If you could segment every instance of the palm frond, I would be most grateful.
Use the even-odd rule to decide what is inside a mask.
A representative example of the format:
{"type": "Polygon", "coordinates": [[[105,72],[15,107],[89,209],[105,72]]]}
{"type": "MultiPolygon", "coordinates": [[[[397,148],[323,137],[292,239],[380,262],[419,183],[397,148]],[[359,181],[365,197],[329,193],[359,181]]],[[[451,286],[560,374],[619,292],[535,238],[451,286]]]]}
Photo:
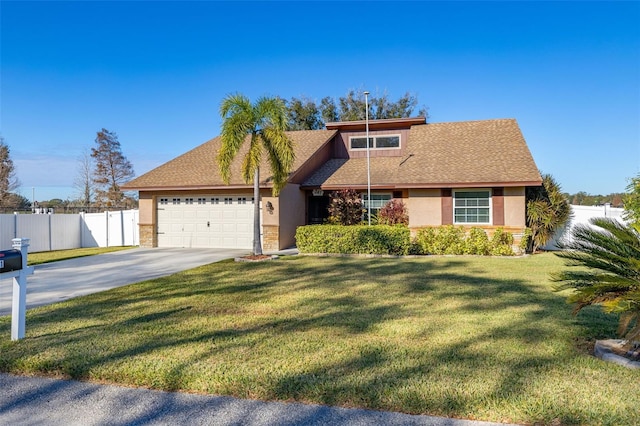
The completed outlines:
{"type": "Polygon", "coordinates": [[[599,305],[608,313],[620,314],[619,332],[636,336],[640,336],[640,325],[637,320],[640,316],[640,234],[633,228],[610,218],[591,219],[591,226],[583,225],[576,226],[572,231],[570,239],[562,244],[564,250],[556,255],[566,260],[566,266],[579,268],[552,274],[551,279],[559,284],[554,288],[558,291],[565,290],[573,290],[566,300],[574,305],[574,313],[578,313],[583,308],[590,305],[599,305]]]}
{"type": "Polygon", "coordinates": [[[268,154],[268,158],[272,174],[273,184],[273,195],[277,196],[282,188],[285,186],[295,160],[295,155],[293,143],[283,131],[272,127],[264,128],[263,134],[264,146],[268,154]]]}
{"type": "Polygon", "coordinates": [[[230,180],[230,168],[233,161],[245,140],[246,136],[254,131],[254,113],[250,101],[242,95],[237,94],[227,96],[222,102],[220,108],[220,113],[223,120],[221,135],[222,143],[217,156],[218,164],[223,181],[228,184],[230,180]]]}

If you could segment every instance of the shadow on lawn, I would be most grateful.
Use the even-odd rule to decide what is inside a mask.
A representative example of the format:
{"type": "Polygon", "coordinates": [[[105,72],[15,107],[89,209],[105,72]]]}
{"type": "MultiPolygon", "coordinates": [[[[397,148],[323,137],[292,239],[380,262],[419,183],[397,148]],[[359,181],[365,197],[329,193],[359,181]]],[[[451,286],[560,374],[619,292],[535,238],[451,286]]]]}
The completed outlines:
{"type": "MultiPolygon", "coordinates": [[[[96,370],[107,365],[117,366],[96,378],[169,390],[191,390],[195,365],[230,362],[226,358],[265,350],[275,342],[295,334],[304,335],[322,329],[334,331],[337,340],[353,336],[353,347],[343,348],[348,357],[331,356],[331,345],[320,345],[316,362],[290,371],[275,371],[265,365],[262,377],[226,376],[223,370],[199,381],[216,381],[215,392],[262,399],[295,400],[326,404],[456,416],[472,416],[485,400],[516,400],[530,391],[530,377],[539,375],[577,354],[571,344],[546,352],[526,351],[532,345],[556,339],[557,323],[565,330],[573,320],[562,296],[532,285],[521,277],[490,278],[481,269],[470,272],[469,261],[463,258],[403,260],[393,259],[309,259],[301,258],[278,262],[229,264],[199,268],[178,275],[129,286],[28,312],[28,339],[13,344],[1,343],[0,370],[52,373],[79,379],[93,378],[96,370]],[[448,342],[445,323],[436,323],[423,312],[425,300],[455,302],[457,315],[513,313],[514,317],[448,342]],[[375,333],[377,328],[413,317],[418,332],[403,337],[427,343],[402,349],[375,333]],[[154,354],[158,354],[158,366],[142,372],[117,368],[137,358],[151,356],[141,364],[153,365],[154,354]],[[495,365],[495,374],[488,380],[476,375],[476,369],[495,365]],[[229,324],[212,326],[209,317],[229,317],[229,324]],[[261,308],[261,302],[275,303],[285,301],[279,308],[261,308]],[[491,345],[515,345],[515,353],[506,348],[490,350],[491,345]],[[84,318],[84,325],[72,327],[64,326],[84,318]],[[55,354],[38,361],[38,352],[55,354]],[[182,329],[182,323],[194,324],[192,329],[182,329]],[[104,336],[115,336],[114,341],[105,341],[104,336]],[[171,362],[162,362],[166,356],[173,356],[171,362]],[[25,354],[36,360],[24,361],[25,354]]],[[[559,404],[529,421],[549,421],[556,417],[568,424],[583,421],[559,404]]],[[[438,304],[430,301],[436,319],[447,315],[438,304]]],[[[582,319],[577,323],[587,335],[592,322],[582,319]]],[[[9,323],[0,321],[0,333],[9,335],[9,323]]],[[[287,354],[295,360],[308,354],[287,354]]]]}

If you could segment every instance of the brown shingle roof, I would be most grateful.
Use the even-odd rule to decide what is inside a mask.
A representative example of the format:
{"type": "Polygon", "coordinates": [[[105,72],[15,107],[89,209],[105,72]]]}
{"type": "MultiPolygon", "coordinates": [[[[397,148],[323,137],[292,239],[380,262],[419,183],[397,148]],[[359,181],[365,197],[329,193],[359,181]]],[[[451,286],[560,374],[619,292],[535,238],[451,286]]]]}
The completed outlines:
{"type": "MultiPolygon", "coordinates": [[[[415,125],[411,127],[404,157],[372,157],[370,161],[372,187],[456,187],[490,185],[505,186],[540,185],[541,177],[516,121],[512,119],[498,119],[496,120],[476,121],[415,125]]],[[[342,159],[334,159],[327,162],[303,183],[303,186],[315,187],[320,186],[327,189],[349,186],[354,187],[367,186],[366,158],[353,158],[348,160],[342,159]]]]}
{"type": "MultiPolygon", "coordinates": [[[[132,190],[177,189],[201,189],[221,187],[225,187],[219,172],[216,158],[221,142],[220,138],[216,137],[176,158],[123,185],[123,189],[132,190]]],[[[337,131],[331,130],[317,130],[315,131],[303,131],[287,132],[294,144],[296,156],[293,171],[301,167],[319,148],[332,139],[337,131]]],[[[243,181],[241,171],[242,159],[249,143],[245,143],[232,164],[230,186],[250,186],[243,181]]],[[[261,181],[266,182],[270,176],[268,165],[265,161],[261,167],[261,181]]]]}
{"type": "MultiPolygon", "coordinates": [[[[405,157],[373,157],[370,162],[372,187],[402,188],[419,187],[427,188],[477,186],[525,186],[541,184],[541,177],[516,121],[512,119],[491,120],[412,125],[405,148],[405,157]]],[[[221,139],[217,137],[139,177],[124,185],[122,189],[135,190],[174,189],[204,189],[225,187],[219,174],[216,157],[221,139]]],[[[366,158],[347,159],[331,159],[304,181],[303,186],[331,189],[342,187],[367,187],[366,158]]],[[[337,130],[316,130],[287,132],[295,144],[296,160],[292,172],[297,170],[335,136],[337,130]]],[[[232,165],[231,186],[250,187],[242,179],[240,168],[244,151],[240,151],[232,165]]],[[[267,182],[270,176],[266,162],[261,168],[261,182],[267,182]]]]}

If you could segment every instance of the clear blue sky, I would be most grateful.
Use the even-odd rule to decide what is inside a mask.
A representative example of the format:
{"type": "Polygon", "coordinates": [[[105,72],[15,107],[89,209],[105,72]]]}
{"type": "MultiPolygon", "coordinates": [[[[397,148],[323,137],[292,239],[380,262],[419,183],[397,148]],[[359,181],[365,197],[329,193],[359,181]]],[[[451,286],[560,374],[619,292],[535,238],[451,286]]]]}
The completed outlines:
{"type": "Polygon", "coordinates": [[[124,152],[140,175],[220,133],[219,103],[226,94],[240,92],[254,99],[260,95],[303,96],[318,100],[325,96],[339,97],[351,89],[387,92],[393,100],[408,91],[418,95],[420,104],[428,107],[431,122],[516,118],[540,170],[553,175],[567,192],[585,191],[594,194],[624,191],[628,179],[640,171],[640,2],[261,2],[0,2],[1,44],[0,132],[9,146],[22,185],[20,192],[31,200],[34,187],[36,200],[75,198],[72,183],[77,173],[79,155],[94,144],[95,133],[103,127],[117,133],[124,152]]]}

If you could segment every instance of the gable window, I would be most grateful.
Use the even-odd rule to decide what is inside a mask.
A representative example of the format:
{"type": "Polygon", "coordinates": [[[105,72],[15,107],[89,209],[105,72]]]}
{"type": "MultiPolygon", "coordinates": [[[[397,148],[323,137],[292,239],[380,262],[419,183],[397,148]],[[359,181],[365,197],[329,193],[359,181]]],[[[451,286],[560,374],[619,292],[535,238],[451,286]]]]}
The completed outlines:
{"type": "MultiPolygon", "coordinates": [[[[378,136],[369,136],[369,148],[374,149],[396,148],[400,148],[400,135],[382,135],[378,136]]],[[[364,137],[350,137],[350,149],[366,149],[366,136],[364,137]]]]}
{"type": "Polygon", "coordinates": [[[479,190],[475,191],[454,191],[454,223],[459,224],[491,224],[491,209],[490,204],[491,192],[488,190],[479,190]]]}

